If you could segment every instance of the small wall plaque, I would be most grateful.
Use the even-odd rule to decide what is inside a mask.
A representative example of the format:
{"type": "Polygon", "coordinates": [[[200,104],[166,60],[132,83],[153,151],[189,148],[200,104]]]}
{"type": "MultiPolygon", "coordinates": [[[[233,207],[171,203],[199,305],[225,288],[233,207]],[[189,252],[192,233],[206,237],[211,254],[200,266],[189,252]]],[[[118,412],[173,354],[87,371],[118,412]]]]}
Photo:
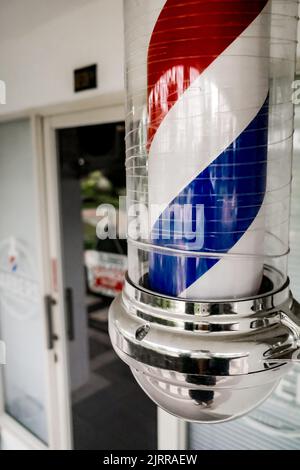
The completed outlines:
{"type": "Polygon", "coordinates": [[[93,89],[97,88],[97,63],[92,65],[77,69],[74,72],[74,90],[75,92],[79,92],[91,89],[93,89]]]}

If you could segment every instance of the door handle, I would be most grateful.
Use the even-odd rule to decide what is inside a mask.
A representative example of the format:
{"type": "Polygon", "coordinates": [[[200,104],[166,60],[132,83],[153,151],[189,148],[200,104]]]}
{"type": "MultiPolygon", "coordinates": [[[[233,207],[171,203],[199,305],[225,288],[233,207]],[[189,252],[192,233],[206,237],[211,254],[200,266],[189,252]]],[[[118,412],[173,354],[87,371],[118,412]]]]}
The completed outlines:
{"type": "Polygon", "coordinates": [[[54,333],[53,322],[53,306],[56,305],[56,301],[50,295],[46,295],[45,298],[46,322],[47,320],[47,346],[48,350],[53,350],[54,348],[54,343],[58,338],[58,336],[54,333]]]}
{"type": "Polygon", "coordinates": [[[66,288],[65,293],[66,318],[67,326],[67,336],[70,342],[75,340],[74,313],[73,302],[73,290],[70,288],[66,288]]]}

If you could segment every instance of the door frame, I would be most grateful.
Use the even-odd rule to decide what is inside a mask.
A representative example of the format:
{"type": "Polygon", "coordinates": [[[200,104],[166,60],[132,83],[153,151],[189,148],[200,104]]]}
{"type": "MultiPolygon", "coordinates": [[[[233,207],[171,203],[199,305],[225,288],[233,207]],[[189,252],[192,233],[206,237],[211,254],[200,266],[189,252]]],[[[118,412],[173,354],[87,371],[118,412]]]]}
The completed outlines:
{"type": "MultiPolygon", "coordinates": [[[[60,216],[59,187],[59,175],[57,161],[56,131],[63,128],[67,128],[116,122],[125,120],[124,99],[123,93],[115,93],[117,94],[100,96],[92,102],[82,102],[74,108],[68,109],[59,108],[59,112],[44,117],[43,122],[44,150],[44,159],[46,190],[49,241],[49,261],[48,265],[52,265],[52,281],[51,296],[55,299],[56,304],[53,310],[55,332],[59,339],[55,343],[55,349],[58,359],[56,365],[58,372],[57,376],[58,398],[56,418],[59,415],[60,441],[61,448],[71,450],[73,446],[72,427],[72,413],[70,391],[70,375],[66,318],[64,302],[63,257],[61,234],[62,230],[60,216]]],[[[158,410],[158,449],[186,449],[187,424],[182,421],[170,416],[162,410],[158,410]],[[171,434],[170,427],[174,430],[171,434]]]]}
{"type": "Polygon", "coordinates": [[[54,331],[59,339],[55,343],[55,349],[57,357],[56,367],[58,372],[57,376],[58,398],[58,412],[55,416],[59,418],[60,439],[60,448],[69,450],[73,448],[71,399],[70,394],[70,376],[66,316],[64,299],[63,253],[61,235],[62,234],[59,194],[59,176],[57,160],[56,131],[63,128],[68,128],[102,123],[119,121],[124,119],[124,106],[119,103],[114,103],[108,107],[105,100],[103,107],[84,109],[45,117],[43,121],[45,173],[48,222],[49,244],[49,266],[51,266],[51,296],[56,303],[53,309],[53,319],[54,331]]]}

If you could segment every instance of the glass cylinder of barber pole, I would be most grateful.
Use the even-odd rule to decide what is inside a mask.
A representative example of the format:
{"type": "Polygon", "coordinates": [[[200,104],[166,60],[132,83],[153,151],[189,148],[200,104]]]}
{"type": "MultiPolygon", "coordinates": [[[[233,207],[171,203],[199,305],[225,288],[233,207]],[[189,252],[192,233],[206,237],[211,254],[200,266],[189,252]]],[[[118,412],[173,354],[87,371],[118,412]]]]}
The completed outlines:
{"type": "Polygon", "coordinates": [[[129,278],[136,285],[164,296],[200,300],[215,300],[253,297],[259,293],[265,269],[276,271],[276,285],[270,285],[270,290],[281,287],[286,279],[289,244],[290,192],[293,131],[293,83],[295,71],[298,2],[293,0],[125,0],[126,73],[127,89],[127,118],[126,123],[129,278]]]}

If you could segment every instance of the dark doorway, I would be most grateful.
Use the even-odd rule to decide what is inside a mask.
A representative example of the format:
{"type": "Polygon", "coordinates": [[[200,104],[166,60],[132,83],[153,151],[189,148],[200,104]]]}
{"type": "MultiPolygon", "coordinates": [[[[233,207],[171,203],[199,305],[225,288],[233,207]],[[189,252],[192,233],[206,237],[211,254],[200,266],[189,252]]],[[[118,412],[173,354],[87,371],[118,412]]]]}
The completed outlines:
{"type": "Polygon", "coordinates": [[[96,234],[97,219],[97,207],[101,204],[110,204],[119,212],[119,196],[125,195],[125,169],[124,122],[64,129],[57,131],[57,138],[59,165],[60,198],[63,256],[65,296],[65,308],[67,317],[71,382],[74,448],[88,450],[116,449],[125,450],[145,449],[152,450],[157,448],[157,426],[156,407],[140,389],[134,380],[128,367],[121,362],[113,351],[108,334],[108,310],[113,297],[121,291],[127,262],[127,248],[126,241],[118,236],[116,240],[99,240],[96,234]]]}

